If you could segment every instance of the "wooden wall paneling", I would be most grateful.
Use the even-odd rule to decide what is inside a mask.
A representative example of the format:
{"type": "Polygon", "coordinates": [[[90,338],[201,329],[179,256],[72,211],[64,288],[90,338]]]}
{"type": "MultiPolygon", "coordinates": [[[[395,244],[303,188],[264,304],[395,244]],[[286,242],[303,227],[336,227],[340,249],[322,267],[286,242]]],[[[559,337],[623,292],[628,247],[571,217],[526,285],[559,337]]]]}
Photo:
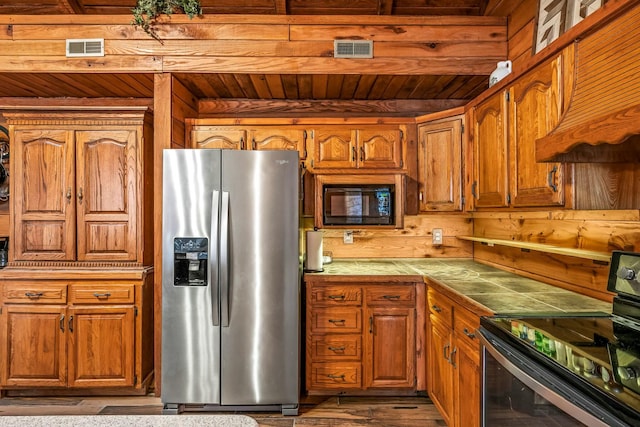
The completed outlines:
{"type": "Polygon", "coordinates": [[[497,246],[491,247],[478,243],[474,243],[474,260],[486,264],[527,277],[606,301],[612,301],[613,295],[606,291],[609,269],[609,265],[605,263],[597,263],[589,260],[578,258],[532,251],[526,252],[516,248],[497,246]]]}
{"type": "Polygon", "coordinates": [[[638,219],[615,218],[619,212],[637,212],[635,211],[595,211],[607,216],[598,219],[596,214],[579,217],[580,211],[562,211],[550,212],[540,211],[515,213],[511,215],[485,215],[474,214],[474,236],[531,242],[604,252],[615,250],[640,251],[640,229],[638,225],[638,219]]]}
{"type": "MultiPolygon", "coordinates": [[[[254,19],[252,23],[220,22],[220,19],[210,20],[204,19],[190,20],[184,16],[188,22],[180,22],[179,15],[170,17],[170,24],[164,26],[162,18],[158,23],[156,31],[161,40],[200,38],[198,39],[231,40],[237,39],[252,40],[289,40],[289,27],[282,19],[280,24],[270,23],[258,23],[259,19],[254,19]]],[[[19,40],[64,40],[69,38],[69,24],[72,24],[74,38],[135,39],[150,40],[150,36],[143,31],[131,25],[129,16],[120,16],[119,23],[109,24],[107,16],[98,23],[87,23],[84,17],[75,16],[65,19],[61,22],[54,19],[48,19],[46,26],[41,24],[42,19],[32,18],[34,24],[17,22],[13,28],[13,38],[19,40]]],[[[165,18],[164,22],[169,21],[165,18]]]]}
{"type": "Polygon", "coordinates": [[[421,25],[410,24],[406,25],[392,25],[382,26],[366,25],[356,26],[334,25],[305,25],[291,24],[290,29],[290,40],[318,40],[355,39],[381,41],[388,41],[439,42],[444,40],[455,41],[496,41],[506,38],[505,18],[499,17],[487,17],[483,18],[473,17],[441,17],[436,20],[425,19],[425,23],[421,25]]]}
{"type": "Polygon", "coordinates": [[[455,236],[472,232],[472,221],[468,215],[435,215],[405,216],[403,229],[363,229],[353,228],[353,244],[343,244],[343,229],[324,228],[323,247],[325,251],[331,251],[334,258],[407,258],[438,257],[452,257],[471,258],[472,243],[459,240],[455,236]],[[442,228],[444,236],[444,244],[436,247],[432,245],[431,229],[442,228]]]}
{"type": "MultiPolygon", "coordinates": [[[[525,27],[535,20],[537,14],[538,2],[540,0],[520,0],[519,2],[508,15],[508,41],[525,27]]],[[[531,44],[533,44],[533,37],[531,40],[531,44]]]]}
{"type": "Polygon", "coordinates": [[[512,14],[514,10],[518,8],[522,2],[527,0],[488,0],[484,12],[485,16],[508,16],[512,14]]]}
{"type": "Polygon", "coordinates": [[[576,163],[575,168],[575,199],[576,209],[640,209],[640,163],[576,163]]]}

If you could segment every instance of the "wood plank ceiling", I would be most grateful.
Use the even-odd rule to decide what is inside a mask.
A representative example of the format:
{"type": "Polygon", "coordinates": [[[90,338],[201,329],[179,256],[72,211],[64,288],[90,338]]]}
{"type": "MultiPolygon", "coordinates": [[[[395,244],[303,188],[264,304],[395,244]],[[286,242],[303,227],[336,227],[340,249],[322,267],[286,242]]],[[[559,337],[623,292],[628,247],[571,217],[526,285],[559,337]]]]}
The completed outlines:
{"type": "MultiPolygon", "coordinates": [[[[367,101],[378,100],[419,100],[424,101],[455,100],[461,103],[476,96],[488,87],[486,75],[424,75],[420,76],[378,75],[324,75],[302,74],[283,75],[231,74],[181,74],[177,76],[198,98],[223,99],[304,100],[322,101],[333,100],[367,101]],[[325,87],[318,92],[317,87],[325,87]]],[[[439,16],[448,15],[468,16],[499,15],[503,0],[243,0],[200,0],[204,14],[321,15],[380,15],[403,16],[439,16]]],[[[67,73],[1,73],[0,78],[0,97],[118,97],[151,98],[153,94],[153,74],[125,74],[67,73]]],[[[130,14],[137,0],[0,0],[0,15],[37,15],[54,14],[121,15],[130,14]]]]}

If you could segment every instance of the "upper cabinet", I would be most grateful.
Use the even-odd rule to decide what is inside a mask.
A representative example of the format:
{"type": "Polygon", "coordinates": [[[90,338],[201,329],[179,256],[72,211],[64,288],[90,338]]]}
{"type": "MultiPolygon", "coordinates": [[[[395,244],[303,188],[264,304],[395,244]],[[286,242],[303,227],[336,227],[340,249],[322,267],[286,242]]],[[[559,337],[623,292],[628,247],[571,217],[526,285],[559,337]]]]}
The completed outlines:
{"type": "Polygon", "coordinates": [[[311,129],[311,135],[313,150],[313,158],[310,165],[314,169],[399,169],[403,167],[402,153],[403,139],[405,134],[403,126],[393,125],[327,125],[311,129]]]}
{"type": "Polygon", "coordinates": [[[425,123],[418,125],[418,169],[419,207],[421,212],[444,211],[462,211],[461,179],[462,171],[462,152],[463,116],[459,115],[453,117],[425,123]]]}
{"type": "Polygon", "coordinates": [[[245,125],[233,126],[197,125],[191,127],[190,135],[191,148],[200,148],[239,149],[264,150],[291,150],[298,151],[301,159],[306,158],[306,145],[307,133],[305,129],[294,126],[289,127],[267,126],[249,126],[245,125]]]}
{"type": "Polygon", "coordinates": [[[406,137],[407,125],[411,120],[390,119],[384,123],[377,123],[369,119],[352,119],[352,122],[344,123],[344,119],[329,118],[325,119],[298,119],[275,118],[271,119],[186,119],[187,146],[191,148],[209,148],[263,150],[297,150],[309,171],[325,174],[376,173],[396,173],[403,170],[405,166],[406,137]]]}
{"type": "Polygon", "coordinates": [[[476,107],[473,116],[474,175],[471,191],[477,207],[522,207],[565,206],[565,169],[562,163],[538,163],[535,156],[535,141],[553,129],[558,122],[563,107],[562,78],[563,55],[560,55],[536,68],[517,80],[505,90],[495,94],[476,107]]]}
{"type": "MultiPolygon", "coordinates": [[[[78,111],[58,114],[56,119],[49,119],[41,112],[32,114],[6,113],[12,137],[12,150],[11,175],[16,178],[11,181],[13,230],[10,241],[13,261],[96,261],[143,262],[144,231],[142,214],[145,200],[144,182],[151,175],[145,174],[144,153],[150,153],[151,146],[145,147],[145,112],[84,113],[78,111]]],[[[152,170],[150,165],[146,165],[147,171],[152,170]]]]}

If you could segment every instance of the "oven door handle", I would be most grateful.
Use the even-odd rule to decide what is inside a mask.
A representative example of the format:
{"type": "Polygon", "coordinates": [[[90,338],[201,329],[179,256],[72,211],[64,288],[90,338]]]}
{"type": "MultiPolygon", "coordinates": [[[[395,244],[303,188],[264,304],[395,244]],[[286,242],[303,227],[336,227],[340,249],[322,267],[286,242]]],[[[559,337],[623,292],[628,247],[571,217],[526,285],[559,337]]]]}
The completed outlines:
{"type": "Polygon", "coordinates": [[[615,425],[624,426],[624,423],[612,424],[611,415],[604,411],[600,411],[596,403],[576,393],[575,389],[547,369],[541,366],[535,361],[526,357],[506,343],[481,327],[479,335],[481,347],[483,400],[486,396],[484,392],[486,372],[486,353],[490,354],[499,364],[516,378],[535,392],[557,407],[561,409],[571,416],[583,423],[590,426],[605,427],[615,425]],[[592,414],[599,411],[602,417],[607,419],[607,423],[592,414]],[[588,411],[583,407],[590,407],[588,411]]]}

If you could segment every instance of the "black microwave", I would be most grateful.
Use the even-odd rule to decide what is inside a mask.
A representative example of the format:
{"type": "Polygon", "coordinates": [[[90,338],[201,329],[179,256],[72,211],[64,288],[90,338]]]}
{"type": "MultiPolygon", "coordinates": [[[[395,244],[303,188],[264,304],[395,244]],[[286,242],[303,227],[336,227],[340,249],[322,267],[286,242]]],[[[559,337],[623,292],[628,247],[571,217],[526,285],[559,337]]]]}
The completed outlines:
{"type": "Polygon", "coordinates": [[[386,184],[380,185],[372,184],[356,185],[324,184],[322,197],[323,211],[323,225],[395,225],[395,184],[386,184]]]}

